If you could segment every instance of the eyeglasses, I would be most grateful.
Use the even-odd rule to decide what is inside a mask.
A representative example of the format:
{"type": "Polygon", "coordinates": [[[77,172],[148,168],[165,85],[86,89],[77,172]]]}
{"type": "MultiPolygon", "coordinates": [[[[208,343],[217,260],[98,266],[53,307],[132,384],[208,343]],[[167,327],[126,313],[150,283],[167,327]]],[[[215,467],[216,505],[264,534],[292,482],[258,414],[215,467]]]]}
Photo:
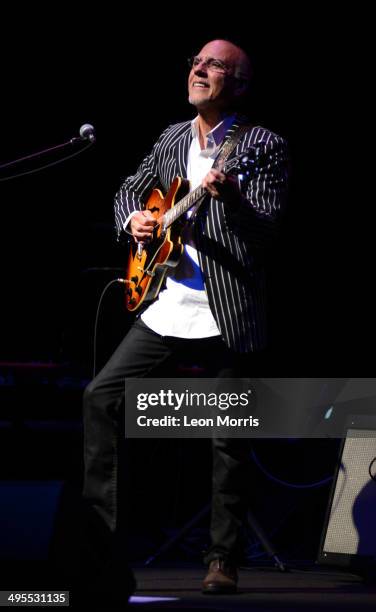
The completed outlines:
{"type": "Polygon", "coordinates": [[[208,58],[205,60],[197,55],[192,57],[188,58],[188,65],[192,68],[196,68],[201,64],[211,71],[223,74],[227,74],[231,69],[225,63],[218,59],[212,58],[208,58]]]}

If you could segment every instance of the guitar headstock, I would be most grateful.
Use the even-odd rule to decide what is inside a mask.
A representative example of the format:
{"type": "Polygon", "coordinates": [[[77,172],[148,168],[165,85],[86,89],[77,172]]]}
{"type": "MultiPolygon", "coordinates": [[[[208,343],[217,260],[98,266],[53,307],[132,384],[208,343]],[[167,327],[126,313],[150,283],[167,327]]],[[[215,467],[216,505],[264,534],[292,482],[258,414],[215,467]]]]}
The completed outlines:
{"type": "Polygon", "coordinates": [[[236,173],[243,174],[247,176],[249,176],[251,172],[255,167],[255,159],[253,159],[248,155],[244,155],[238,160],[237,161],[234,167],[234,170],[236,170],[236,173]]]}
{"type": "Polygon", "coordinates": [[[254,148],[245,154],[238,156],[228,161],[225,165],[223,171],[227,174],[235,174],[249,177],[252,173],[253,175],[257,169],[256,162],[256,149],[254,148]]]}

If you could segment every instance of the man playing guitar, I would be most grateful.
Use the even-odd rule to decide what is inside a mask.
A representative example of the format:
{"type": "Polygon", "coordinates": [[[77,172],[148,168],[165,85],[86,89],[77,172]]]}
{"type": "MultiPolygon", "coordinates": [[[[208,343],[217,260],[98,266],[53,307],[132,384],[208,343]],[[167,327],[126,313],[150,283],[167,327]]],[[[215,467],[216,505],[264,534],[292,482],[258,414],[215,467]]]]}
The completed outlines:
{"type": "MultiPolygon", "coordinates": [[[[116,534],[119,520],[116,495],[118,483],[117,459],[120,415],[123,408],[124,378],[152,376],[154,369],[173,355],[188,351],[206,368],[207,376],[235,377],[245,372],[250,376],[258,354],[266,345],[264,272],[262,262],[262,252],[273,234],[286,194],[287,172],[286,144],[281,137],[260,126],[252,126],[237,112],[248,91],[251,75],[250,59],[240,47],[226,40],[209,41],[191,60],[188,81],[189,102],[198,111],[194,120],[168,126],[134,175],[125,180],[115,198],[115,215],[118,234],[129,234],[132,256],[139,270],[130,276],[126,290],[129,310],[138,305],[146,291],[140,280],[144,275],[152,278],[153,270],[145,271],[148,249],[162,225],[162,214],[146,204],[154,188],[159,204],[177,176],[189,180],[188,195],[196,189],[202,189],[202,197],[174,243],[179,245],[178,255],[153,295],[155,299],[141,313],[109,361],[85,390],[84,417],[86,446],[84,496],[96,515],[112,535],[116,534]],[[238,135],[229,159],[247,157],[255,162],[252,171],[241,180],[221,166],[212,167],[223,147],[238,135]]],[[[241,557],[241,528],[246,509],[244,491],[251,486],[246,480],[247,447],[241,440],[213,439],[213,477],[211,531],[211,545],[205,559],[209,570],[202,587],[204,593],[230,593],[236,591],[237,571],[241,557]]],[[[178,204],[177,199],[169,207],[172,211],[178,204]]]]}

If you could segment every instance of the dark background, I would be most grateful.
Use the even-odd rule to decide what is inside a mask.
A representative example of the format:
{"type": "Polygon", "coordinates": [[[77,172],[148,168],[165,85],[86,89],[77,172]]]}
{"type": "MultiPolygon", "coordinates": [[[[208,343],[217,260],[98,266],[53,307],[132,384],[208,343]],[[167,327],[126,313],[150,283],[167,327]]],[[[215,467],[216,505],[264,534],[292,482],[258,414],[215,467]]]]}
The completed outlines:
{"type": "MultiPolygon", "coordinates": [[[[2,80],[1,163],[72,138],[85,121],[95,125],[98,143],[80,156],[37,174],[0,183],[2,207],[1,236],[2,291],[1,350],[2,359],[70,359],[73,348],[69,343],[72,325],[83,326],[80,342],[75,332],[75,343],[90,343],[85,327],[92,324],[98,289],[109,279],[100,272],[84,272],[88,267],[123,266],[127,255],[114,241],[112,201],[122,179],[133,171],[167,124],[194,116],[186,97],[187,58],[209,39],[220,35],[237,40],[251,55],[256,66],[250,118],[289,139],[292,165],[290,200],[270,278],[272,335],[277,350],[304,374],[324,373],[336,375],[342,366],[358,368],[366,335],[372,333],[368,316],[371,310],[367,293],[367,245],[364,209],[359,227],[361,203],[353,164],[359,159],[360,141],[351,122],[359,120],[352,103],[356,97],[355,62],[343,14],[331,19],[319,11],[240,11],[237,17],[193,14],[191,18],[175,18],[162,11],[145,15],[91,14],[43,13],[44,24],[39,23],[35,14],[18,16],[3,22],[2,80]]],[[[122,287],[112,289],[112,316],[127,317],[122,308],[122,287]]],[[[102,326],[112,323],[105,314],[102,326]]]]}
{"type": "MultiPolygon", "coordinates": [[[[96,127],[97,143],[79,156],[38,173],[1,182],[1,275],[0,358],[2,364],[2,416],[15,415],[80,420],[80,388],[91,375],[93,330],[96,306],[104,285],[121,272],[128,255],[115,241],[112,201],[122,179],[133,171],[166,125],[195,116],[186,96],[187,59],[210,39],[226,36],[250,53],[256,70],[249,118],[287,138],[291,149],[292,171],[289,203],[278,239],[270,255],[269,294],[271,345],[265,376],[364,376],[371,372],[368,349],[374,342],[373,305],[370,290],[372,275],[372,228],[359,188],[362,182],[354,164],[363,158],[363,114],[352,103],[363,93],[353,41],[359,25],[352,11],[331,16],[316,4],[304,9],[233,7],[208,9],[206,13],[196,5],[149,12],[146,8],[101,12],[62,9],[19,11],[2,22],[1,164],[77,136],[80,125],[88,121],[96,127]],[[36,369],[34,378],[19,367],[22,362],[42,362],[64,370],[63,382],[57,390],[50,370],[36,369]]],[[[147,506],[159,496],[154,525],[179,524],[206,501],[208,471],[199,485],[192,479],[192,460],[185,456],[164,467],[171,454],[167,444],[160,450],[151,445],[136,451],[139,461],[134,473],[135,491],[141,491],[134,510],[147,523],[147,506]],[[165,475],[157,491],[154,487],[153,462],[165,475]]],[[[3,478],[42,478],[75,479],[79,470],[80,440],[73,431],[26,433],[23,422],[22,437],[16,427],[12,439],[5,431],[3,478]],[[16,461],[9,468],[9,447],[16,461]],[[71,444],[72,460],[67,457],[66,446],[71,444]]],[[[281,452],[284,457],[283,476],[299,482],[318,480],[333,469],[336,452],[332,444],[323,449],[289,445],[287,450],[268,446],[269,469],[281,468],[281,452]]],[[[317,543],[328,489],[298,498],[287,489],[270,489],[270,483],[264,482],[274,508],[284,500],[291,534],[299,521],[317,520],[307,544],[310,554],[317,543]]],[[[123,286],[113,286],[105,299],[99,325],[99,364],[103,363],[132,321],[123,308],[123,286]]],[[[207,449],[196,455],[198,463],[208,458],[207,449]]]]}

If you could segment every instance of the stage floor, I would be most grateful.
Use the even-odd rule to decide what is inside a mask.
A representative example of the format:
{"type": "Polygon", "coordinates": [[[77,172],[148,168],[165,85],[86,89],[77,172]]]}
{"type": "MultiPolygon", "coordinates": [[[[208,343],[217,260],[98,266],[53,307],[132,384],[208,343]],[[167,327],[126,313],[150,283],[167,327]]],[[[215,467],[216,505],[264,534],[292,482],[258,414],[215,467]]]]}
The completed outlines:
{"type": "MultiPolygon", "coordinates": [[[[331,568],[320,567],[302,562],[290,563],[292,569],[290,573],[282,573],[273,567],[258,565],[251,568],[244,568],[240,570],[239,591],[236,595],[226,596],[202,595],[201,585],[206,569],[198,564],[166,563],[147,568],[138,566],[132,567],[137,581],[137,588],[128,605],[109,605],[110,593],[105,593],[105,605],[95,597],[88,602],[85,593],[82,599],[70,589],[67,582],[50,569],[49,563],[39,562],[0,561],[1,590],[32,591],[69,590],[71,595],[71,606],[77,610],[106,609],[114,608],[119,610],[128,609],[140,612],[154,610],[197,610],[225,611],[246,610],[254,612],[272,612],[282,610],[292,612],[351,611],[376,610],[376,584],[366,582],[358,576],[331,568]]],[[[125,573],[122,587],[126,588],[125,573]]]]}
{"type": "Polygon", "coordinates": [[[376,610],[376,585],[367,585],[360,577],[331,569],[305,566],[304,569],[294,569],[289,573],[282,573],[273,568],[257,567],[241,570],[239,580],[239,593],[231,596],[222,596],[204,595],[200,593],[201,583],[204,576],[203,567],[134,568],[137,581],[137,590],[130,602],[130,609],[149,610],[153,609],[176,610],[216,610],[220,611],[243,610],[262,611],[287,610],[291,611],[314,610],[376,610]]]}

